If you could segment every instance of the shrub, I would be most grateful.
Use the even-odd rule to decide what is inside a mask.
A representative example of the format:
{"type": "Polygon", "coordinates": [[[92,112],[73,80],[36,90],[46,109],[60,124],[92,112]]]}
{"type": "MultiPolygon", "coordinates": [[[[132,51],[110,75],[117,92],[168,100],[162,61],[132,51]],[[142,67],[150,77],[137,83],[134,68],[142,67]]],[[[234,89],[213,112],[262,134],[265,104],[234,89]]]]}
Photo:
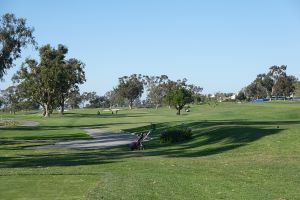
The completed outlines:
{"type": "Polygon", "coordinates": [[[161,143],[170,143],[181,142],[192,138],[192,130],[189,128],[181,127],[183,128],[170,128],[161,132],[160,139],[161,143]]]}

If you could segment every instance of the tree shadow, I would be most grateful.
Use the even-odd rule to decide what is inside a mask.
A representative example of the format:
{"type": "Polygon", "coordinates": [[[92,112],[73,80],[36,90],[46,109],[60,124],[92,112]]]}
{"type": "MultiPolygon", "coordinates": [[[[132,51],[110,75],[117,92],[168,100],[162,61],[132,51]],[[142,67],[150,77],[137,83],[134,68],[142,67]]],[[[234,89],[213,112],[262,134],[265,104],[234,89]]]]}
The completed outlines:
{"type": "Polygon", "coordinates": [[[237,126],[231,126],[227,127],[221,126],[213,127],[207,130],[202,131],[196,130],[192,140],[180,143],[174,144],[161,144],[162,150],[158,149],[156,144],[150,142],[148,147],[149,151],[149,155],[162,155],[172,157],[197,157],[208,156],[226,152],[231,150],[245,146],[258,140],[264,137],[269,136],[279,133],[285,129],[271,128],[266,127],[264,128],[257,127],[237,126]]]}
{"type": "Polygon", "coordinates": [[[29,154],[12,157],[0,157],[0,168],[27,168],[25,167],[33,168],[61,166],[71,166],[88,165],[105,164],[114,162],[113,158],[107,159],[102,155],[95,152],[83,152],[81,153],[67,153],[63,154],[63,153],[59,154],[55,153],[43,154],[29,154]]]}
{"type": "MultiPolygon", "coordinates": [[[[178,124],[177,127],[190,127],[193,131],[193,139],[188,141],[174,144],[160,144],[159,139],[160,133],[170,126],[166,123],[161,123],[156,125],[157,129],[151,134],[152,140],[145,144],[147,149],[144,155],[155,156],[182,157],[193,157],[208,156],[221,153],[245,146],[258,140],[264,137],[273,135],[281,132],[285,129],[280,128],[281,125],[285,125],[300,124],[300,121],[258,121],[236,120],[216,120],[212,121],[202,121],[178,124]]],[[[127,131],[142,132],[149,130],[149,125],[136,128],[127,130],[127,131]]]]}

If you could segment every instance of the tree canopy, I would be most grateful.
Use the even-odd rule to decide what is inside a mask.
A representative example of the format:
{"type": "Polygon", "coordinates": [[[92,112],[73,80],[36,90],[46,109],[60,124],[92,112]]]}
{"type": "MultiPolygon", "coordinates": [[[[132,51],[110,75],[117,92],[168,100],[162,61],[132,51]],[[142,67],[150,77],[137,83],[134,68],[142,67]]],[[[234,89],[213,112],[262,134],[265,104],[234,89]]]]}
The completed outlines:
{"type": "Polygon", "coordinates": [[[124,76],[120,78],[119,79],[119,84],[116,89],[117,93],[121,96],[129,101],[129,105],[130,109],[132,109],[133,101],[140,97],[141,97],[142,94],[144,90],[144,84],[142,79],[142,75],[133,74],[130,76],[124,76]]]}
{"type": "Polygon", "coordinates": [[[37,44],[33,35],[34,28],[28,27],[26,23],[26,19],[22,18],[18,18],[13,14],[7,13],[0,18],[0,80],[5,75],[7,70],[14,66],[13,61],[21,56],[21,50],[29,44],[31,44],[36,47],[37,44]]]}

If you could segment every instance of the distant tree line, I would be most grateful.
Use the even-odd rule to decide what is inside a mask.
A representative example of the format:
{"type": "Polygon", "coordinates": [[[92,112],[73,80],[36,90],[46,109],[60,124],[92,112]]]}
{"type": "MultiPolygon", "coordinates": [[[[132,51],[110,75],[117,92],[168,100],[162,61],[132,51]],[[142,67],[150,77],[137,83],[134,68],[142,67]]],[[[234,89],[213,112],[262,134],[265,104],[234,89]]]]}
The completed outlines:
{"type": "Polygon", "coordinates": [[[294,94],[295,90],[295,85],[298,79],[295,76],[286,74],[287,66],[283,65],[279,66],[275,65],[270,67],[268,73],[258,74],[255,80],[247,86],[240,91],[237,97],[240,100],[252,100],[262,98],[274,98],[283,97],[284,99],[294,94]]]}
{"type": "Polygon", "coordinates": [[[174,81],[169,79],[167,75],[156,76],[152,76],[137,74],[133,74],[129,76],[124,76],[119,78],[119,82],[117,86],[103,96],[98,96],[95,92],[85,93],[82,94],[82,101],[88,102],[87,107],[102,108],[108,108],[124,106],[128,106],[131,110],[133,106],[144,107],[153,107],[157,108],[163,105],[176,108],[178,115],[186,104],[200,102],[200,99],[202,88],[191,84],[187,84],[187,79],[185,79],[174,81]],[[141,97],[145,90],[146,92],[146,99],[142,100],[141,101],[141,97]]]}

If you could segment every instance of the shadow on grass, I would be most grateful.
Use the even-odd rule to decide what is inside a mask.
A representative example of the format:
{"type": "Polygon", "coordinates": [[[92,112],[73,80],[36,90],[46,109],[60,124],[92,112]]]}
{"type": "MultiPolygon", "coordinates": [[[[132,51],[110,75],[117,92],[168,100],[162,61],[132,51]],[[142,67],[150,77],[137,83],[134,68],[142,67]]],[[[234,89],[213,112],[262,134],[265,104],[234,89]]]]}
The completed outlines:
{"type": "MultiPolygon", "coordinates": [[[[267,136],[277,134],[284,130],[279,126],[286,125],[300,124],[300,121],[296,120],[284,121],[258,121],[236,120],[215,120],[211,121],[202,121],[187,123],[183,123],[176,126],[183,126],[192,128],[193,132],[193,139],[185,142],[173,144],[159,144],[159,136],[162,131],[169,127],[168,124],[163,123],[155,125],[157,129],[152,133],[153,140],[152,140],[146,144],[147,151],[145,151],[144,155],[153,156],[180,157],[195,157],[208,156],[226,152],[238,148],[245,146],[267,136]]],[[[132,129],[128,129],[129,132],[144,132],[149,130],[149,126],[143,126],[132,129]]]]}
{"type": "MultiPolygon", "coordinates": [[[[33,168],[40,167],[67,166],[94,165],[104,164],[117,162],[121,162],[127,158],[149,156],[172,157],[198,157],[211,156],[227,152],[239,148],[243,147],[265,137],[280,133],[285,129],[277,128],[278,125],[286,125],[300,123],[297,121],[250,122],[248,121],[208,121],[192,122],[183,125],[193,128],[193,139],[182,143],[170,144],[159,144],[159,133],[167,127],[168,123],[157,124],[157,130],[153,132],[151,136],[153,139],[145,144],[146,151],[129,151],[128,146],[124,146],[97,150],[88,150],[74,151],[63,153],[42,153],[39,151],[33,154],[27,154],[25,150],[22,155],[7,157],[0,157],[0,168],[12,168],[29,167],[33,168]]],[[[145,131],[149,130],[149,126],[145,126],[133,129],[129,131],[145,131]]],[[[25,145],[21,145],[23,149],[25,145]]],[[[27,150],[30,153],[33,151],[27,150]]],[[[0,148],[4,150],[6,148],[0,148]]]]}
{"type": "MultiPolygon", "coordinates": [[[[159,135],[161,131],[169,127],[169,123],[164,123],[156,124],[156,130],[149,136],[153,139],[145,143],[146,150],[142,151],[129,151],[128,146],[115,147],[107,149],[72,151],[64,153],[42,153],[38,151],[34,154],[26,154],[26,152],[33,152],[30,150],[26,151],[22,151],[23,155],[17,154],[13,156],[0,157],[0,168],[22,168],[26,167],[35,168],[42,167],[65,166],[96,165],[118,162],[122,162],[123,159],[136,157],[149,156],[174,157],[198,157],[211,156],[231,151],[245,146],[255,142],[263,138],[277,134],[284,130],[279,126],[286,125],[300,124],[300,121],[257,121],[235,120],[215,120],[211,121],[196,121],[189,123],[181,124],[178,126],[186,126],[192,128],[193,132],[193,139],[182,143],[172,144],[159,144],[159,135]]],[[[126,130],[130,132],[137,132],[148,131],[150,127],[148,125],[126,130]]],[[[18,127],[18,130],[32,130],[37,128],[42,130],[53,127],[42,126],[40,127],[18,127]]],[[[6,150],[4,145],[7,145],[7,150],[10,150],[9,143],[4,143],[0,150],[6,150]]],[[[21,150],[27,145],[23,145],[17,150],[21,150]]]]}
{"type": "Polygon", "coordinates": [[[93,152],[84,152],[82,153],[77,153],[55,154],[51,153],[47,154],[35,154],[23,155],[15,157],[0,157],[0,168],[17,168],[32,167],[37,168],[41,167],[64,166],[74,166],[85,165],[104,164],[111,163],[115,161],[112,159],[106,159],[102,156],[97,153],[93,152]]]}
{"type": "MultiPolygon", "coordinates": [[[[193,139],[189,141],[181,143],[173,144],[161,144],[161,151],[153,141],[149,142],[149,145],[147,145],[149,151],[149,155],[163,155],[171,157],[195,157],[208,156],[226,152],[231,150],[245,146],[262,138],[268,136],[280,133],[283,129],[265,127],[265,128],[254,127],[240,126],[228,126],[226,127],[221,125],[216,127],[212,127],[205,130],[198,129],[195,128],[193,139]]],[[[158,140],[158,138],[155,139],[158,140]]]]}

